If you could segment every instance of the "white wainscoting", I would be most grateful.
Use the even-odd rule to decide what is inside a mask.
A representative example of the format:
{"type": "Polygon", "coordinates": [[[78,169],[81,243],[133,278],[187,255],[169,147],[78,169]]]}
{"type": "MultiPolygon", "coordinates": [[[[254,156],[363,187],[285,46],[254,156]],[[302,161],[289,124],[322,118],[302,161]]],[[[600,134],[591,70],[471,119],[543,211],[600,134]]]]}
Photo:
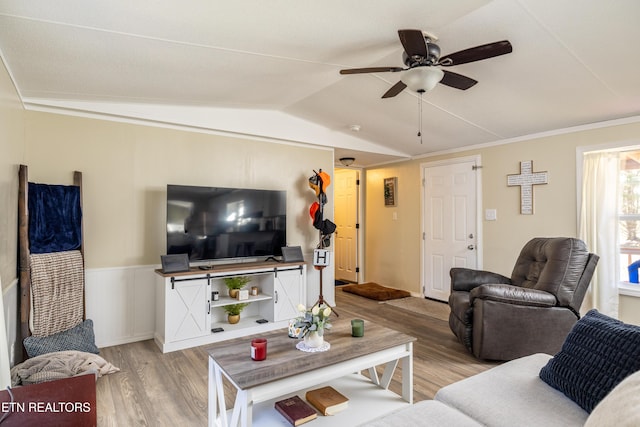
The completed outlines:
{"type": "MultiPolygon", "coordinates": [[[[19,306],[18,299],[18,280],[14,279],[7,288],[3,289],[3,305],[6,329],[7,347],[9,355],[9,362],[11,367],[15,366],[15,361],[18,360],[18,355],[21,360],[22,348],[18,341],[17,334],[19,326],[18,307],[19,306]]],[[[0,346],[2,346],[1,341],[0,346]]]]}
{"type": "Polygon", "coordinates": [[[159,266],[138,266],[128,267],[93,269],[86,270],[86,317],[93,320],[97,347],[105,347],[148,339],[152,339],[155,329],[155,294],[157,286],[157,276],[153,270],[159,266]]]}

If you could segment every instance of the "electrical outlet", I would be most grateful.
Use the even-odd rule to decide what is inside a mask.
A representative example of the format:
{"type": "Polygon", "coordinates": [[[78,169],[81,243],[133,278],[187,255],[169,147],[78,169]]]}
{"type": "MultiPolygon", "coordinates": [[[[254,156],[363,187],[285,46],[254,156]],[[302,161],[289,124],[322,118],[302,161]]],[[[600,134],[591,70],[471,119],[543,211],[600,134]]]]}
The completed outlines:
{"type": "Polygon", "coordinates": [[[485,220],[488,221],[496,221],[497,219],[497,210],[495,209],[486,209],[485,212],[485,220]]]}

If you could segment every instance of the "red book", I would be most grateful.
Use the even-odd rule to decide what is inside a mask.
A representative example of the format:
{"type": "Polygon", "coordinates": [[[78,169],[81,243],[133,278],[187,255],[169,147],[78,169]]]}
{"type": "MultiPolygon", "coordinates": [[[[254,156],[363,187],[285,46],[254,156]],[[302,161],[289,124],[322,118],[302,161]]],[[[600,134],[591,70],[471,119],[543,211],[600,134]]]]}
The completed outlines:
{"type": "Polygon", "coordinates": [[[298,426],[314,419],[317,417],[317,412],[308,404],[296,395],[280,401],[275,402],[275,409],[281,414],[294,426],[298,426]]]}

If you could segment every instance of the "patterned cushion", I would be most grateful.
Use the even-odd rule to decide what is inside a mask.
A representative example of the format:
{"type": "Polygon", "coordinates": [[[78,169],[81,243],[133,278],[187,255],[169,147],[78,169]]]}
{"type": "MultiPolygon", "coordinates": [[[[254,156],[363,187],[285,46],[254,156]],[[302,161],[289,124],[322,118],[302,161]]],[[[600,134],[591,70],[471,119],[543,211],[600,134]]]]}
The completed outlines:
{"type": "Polygon", "coordinates": [[[91,319],[86,319],[85,321],[74,327],[68,330],[51,335],[47,337],[40,337],[30,336],[24,339],[24,346],[30,358],[39,355],[59,351],[74,350],[98,354],[99,350],[95,344],[95,338],[93,328],[93,323],[91,319]]]}
{"type": "Polygon", "coordinates": [[[578,321],[567,337],[559,353],[554,356],[540,372],[540,378],[551,386],[562,392],[589,413],[610,391],[627,377],[640,369],[640,326],[626,324],[602,314],[595,310],[590,310],[583,318],[578,321]]]}

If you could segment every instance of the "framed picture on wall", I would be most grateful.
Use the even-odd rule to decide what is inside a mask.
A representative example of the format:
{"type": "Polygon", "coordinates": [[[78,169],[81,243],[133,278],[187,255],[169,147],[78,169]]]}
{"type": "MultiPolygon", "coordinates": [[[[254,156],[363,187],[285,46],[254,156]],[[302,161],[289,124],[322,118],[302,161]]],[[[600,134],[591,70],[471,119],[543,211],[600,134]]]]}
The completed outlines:
{"type": "Polygon", "coordinates": [[[384,178],[384,202],[385,206],[396,206],[397,177],[393,177],[389,178],[384,178]]]}

